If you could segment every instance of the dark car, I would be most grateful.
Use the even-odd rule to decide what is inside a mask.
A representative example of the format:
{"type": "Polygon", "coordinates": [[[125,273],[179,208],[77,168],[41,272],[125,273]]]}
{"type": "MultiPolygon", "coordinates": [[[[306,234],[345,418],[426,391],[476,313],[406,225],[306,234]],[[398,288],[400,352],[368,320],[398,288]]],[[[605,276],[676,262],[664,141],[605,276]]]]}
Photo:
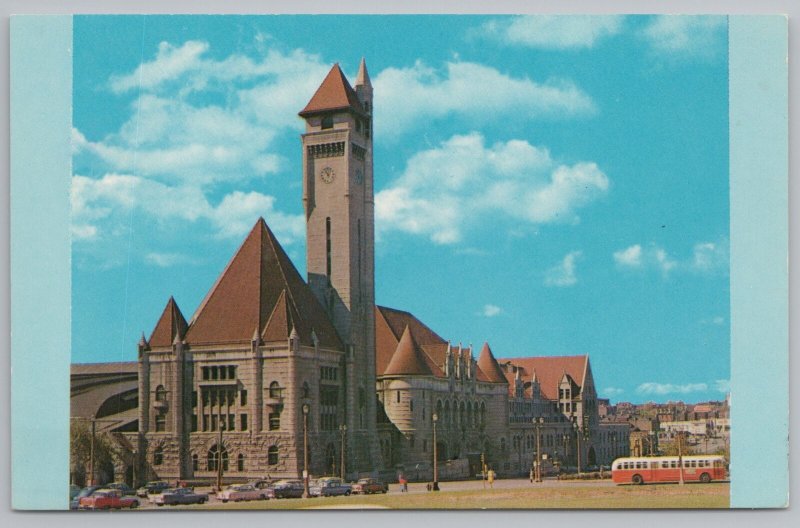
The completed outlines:
{"type": "Polygon", "coordinates": [[[151,502],[159,506],[183,504],[204,504],[208,499],[208,494],[195,493],[193,488],[185,488],[175,488],[167,489],[152,498],[151,502]]]}
{"type": "Polygon", "coordinates": [[[166,489],[170,488],[169,482],[163,481],[151,481],[146,484],[138,489],[136,493],[140,497],[146,497],[152,494],[159,494],[166,489]]]}
{"type": "Polygon", "coordinates": [[[89,487],[82,488],[76,496],[71,499],[70,504],[70,509],[75,510],[79,509],[79,503],[81,498],[87,497],[92,495],[96,491],[103,488],[100,486],[87,486],[89,487]]]}
{"type": "Polygon", "coordinates": [[[304,491],[304,486],[302,481],[298,480],[282,480],[277,482],[273,485],[274,495],[275,498],[302,498],[304,491]]]}
{"type": "Polygon", "coordinates": [[[112,489],[120,491],[122,495],[136,495],[136,490],[130,486],[125,483],[121,482],[116,482],[108,484],[102,486],[106,489],[112,489]]]}

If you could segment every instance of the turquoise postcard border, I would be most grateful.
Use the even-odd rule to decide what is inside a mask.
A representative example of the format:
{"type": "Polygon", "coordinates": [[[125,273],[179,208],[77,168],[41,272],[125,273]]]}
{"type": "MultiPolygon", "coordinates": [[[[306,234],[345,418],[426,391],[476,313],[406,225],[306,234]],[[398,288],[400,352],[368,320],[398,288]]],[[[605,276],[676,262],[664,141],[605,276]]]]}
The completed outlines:
{"type": "Polygon", "coordinates": [[[10,22],[10,63],[11,177],[10,182],[11,368],[12,507],[16,509],[64,509],[68,507],[69,461],[69,407],[71,312],[70,278],[71,272],[70,199],[71,168],[72,16],[14,16],[10,22]]]}
{"type": "MultiPolygon", "coordinates": [[[[69,466],[70,258],[69,204],[72,59],[72,18],[68,16],[18,16],[11,19],[11,222],[12,506],[17,509],[66,509],[69,466]]],[[[729,18],[730,116],[731,282],[732,507],[782,507],[788,502],[788,111],[787,18],[780,16],[733,16],[729,18]]]]}
{"type": "Polygon", "coordinates": [[[789,372],[788,311],[788,19],[784,16],[730,16],[729,21],[730,209],[731,347],[731,508],[783,507],[788,505],[789,480],[788,467],[789,372]]]}

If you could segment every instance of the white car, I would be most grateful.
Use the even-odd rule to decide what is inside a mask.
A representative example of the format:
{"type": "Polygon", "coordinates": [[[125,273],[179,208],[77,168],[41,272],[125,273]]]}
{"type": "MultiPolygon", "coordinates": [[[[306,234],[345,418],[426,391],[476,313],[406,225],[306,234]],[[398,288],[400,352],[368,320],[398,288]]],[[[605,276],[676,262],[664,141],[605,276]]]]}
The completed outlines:
{"type": "Polygon", "coordinates": [[[264,500],[268,498],[268,493],[264,490],[258,489],[250,484],[243,484],[241,485],[232,485],[217,494],[217,499],[225,503],[229,501],[235,501],[264,500]]]}

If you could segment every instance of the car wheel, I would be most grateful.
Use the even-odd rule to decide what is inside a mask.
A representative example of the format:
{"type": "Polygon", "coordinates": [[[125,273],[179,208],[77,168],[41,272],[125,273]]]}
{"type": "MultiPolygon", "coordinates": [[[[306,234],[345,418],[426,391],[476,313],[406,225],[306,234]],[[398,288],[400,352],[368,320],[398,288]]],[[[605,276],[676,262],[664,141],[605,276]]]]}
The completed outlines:
{"type": "Polygon", "coordinates": [[[204,499],[200,499],[199,501],[199,505],[200,503],[201,505],[205,503],[207,501],[204,499]]]}
{"type": "Polygon", "coordinates": [[[640,485],[643,484],[643,479],[641,475],[637,474],[634,474],[632,478],[632,483],[636,485],[640,485]]]}
{"type": "Polygon", "coordinates": [[[711,482],[711,478],[709,474],[707,473],[702,473],[700,477],[700,481],[703,483],[707,483],[711,482]]]}
{"type": "Polygon", "coordinates": [[[164,503],[157,503],[158,508],[159,507],[163,507],[164,505],[164,503]]]}
{"type": "Polygon", "coordinates": [[[385,489],[381,491],[383,492],[381,493],[386,494],[388,490],[385,489]]]}
{"type": "Polygon", "coordinates": [[[133,501],[131,504],[130,508],[132,509],[140,507],[139,506],[139,502],[137,501],[133,501]]]}
{"type": "Polygon", "coordinates": [[[223,504],[224,503],[227,503],[228,501],[228,499],[222,499],[223,504]]]}

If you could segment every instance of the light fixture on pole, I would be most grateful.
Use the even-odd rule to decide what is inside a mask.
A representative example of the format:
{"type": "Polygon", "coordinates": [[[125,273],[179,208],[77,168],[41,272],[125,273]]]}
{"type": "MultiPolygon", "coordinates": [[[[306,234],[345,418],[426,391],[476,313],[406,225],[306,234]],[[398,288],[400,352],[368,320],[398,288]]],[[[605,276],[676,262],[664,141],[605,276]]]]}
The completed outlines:
{"type": "Polygon", "coordinates": [[[432,416],[433,430],[433,480],[432,491],[439,491],[438,478],[438,449],[436,435],[436,427],[438,416],[435,412],[432,416]]]}
{"type": "Polygon", "coordinates": [[[304,491],[303,498],[309,498],[309,474],[308,467],[309,461],[308,438],[308,416],[310,408],[308,404],[304,403],[302,406],[303,420],[304,450],[304,458],[303,475],[304,491]]]}
{"type": "Polygon", "coordinates": [[[580,442],[581,434],[581,427],[577,422],[573,422],[573,428],[576,436],[577,458],[577,471],[579,478],[581,474],[581,446],[580,442]]]}
{"type": "Polygon", "coordinates": [[[341,479],[345,481],[345,461],[346,437],[347,425],[339,425],[339,430],[341,434],[341,461],[340,466],[341,479]]]}
{"type": "Polygon", "coordinates": [[[533,419],[535,425],[536,433],[536,482],[543,482],[541,466],[542,464],[541,443],[541,427],[545,422],[545,418],[540,416],[533,419]]]}

